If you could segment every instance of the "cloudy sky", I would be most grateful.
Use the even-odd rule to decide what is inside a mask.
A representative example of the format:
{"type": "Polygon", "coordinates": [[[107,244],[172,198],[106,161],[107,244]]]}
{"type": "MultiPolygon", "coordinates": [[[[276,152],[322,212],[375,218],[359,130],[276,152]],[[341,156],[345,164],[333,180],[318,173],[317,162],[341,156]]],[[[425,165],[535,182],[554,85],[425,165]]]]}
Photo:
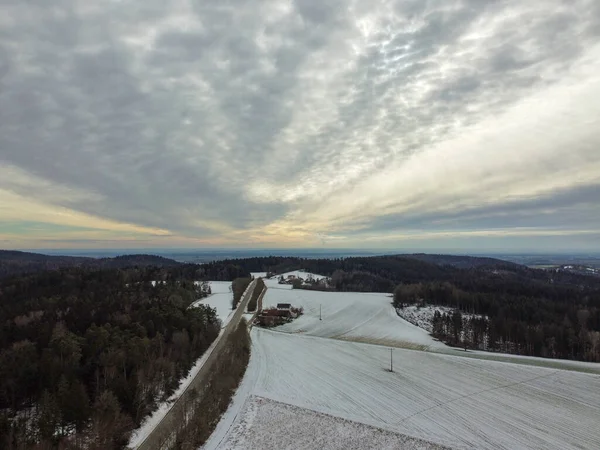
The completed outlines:
{"type": "Polygon", "coordinates": [[[0,0],[0,248],[269,247],[350,247],[399,249],[532,250],[600,250],[600,2],[596,0],[456,0],[220,0],[53,0],[0,0]]]}

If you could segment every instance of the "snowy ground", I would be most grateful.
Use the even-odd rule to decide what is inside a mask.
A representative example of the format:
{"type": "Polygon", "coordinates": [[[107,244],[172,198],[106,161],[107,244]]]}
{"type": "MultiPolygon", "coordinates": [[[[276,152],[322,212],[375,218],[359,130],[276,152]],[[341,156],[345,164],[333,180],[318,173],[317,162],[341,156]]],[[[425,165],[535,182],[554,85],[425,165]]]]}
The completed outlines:
{"type": "Polygon", "coordinates": [[[193,307],[202,304],[206,304],[213,308],[216,308],[217,315],[222,323],[222,328],[226,326],[235,312],[231,309],[232,301],[231,282],[209,281],[212,294],[192,304],[193,307]]]}
{"type": "Polygon", "coordinates": [[[209,283],[211,290],[212,294],[225,293],[232,293],[232,282],[230,281],[209,281],[209,283]]]}
{"type": "Polygon", "coordinates": [[[299,448],[303,449],[318,448],[322,450],[407,449],[439,450],[444,447],[358,423],[258,397],[252,397],[245,404],[240,421],[233,432],[230,439],[224,442],[221,448],[228,449],[266,449],[299,448]]]}
{"type": "MultiPolygon", "coordinates": [[[[411,305],[406,307],[397,309],[397,314],[409,322],[418,326],[429,332],[433,330],[432,323],[435,312],[439,311],[441,315],[445,314],[452,315],[456,309],[450,307],[429,305],[423,306],[411,305]]],[[[474,317],[481,318],[481,315],[468,314],[463,312],[461,314],[464,319],[470,319],[474,317]]]]}
{"type": "Polygon", "coordinates": [[[274,277],[275,278],[263,279],[267,288],[271,289],[290,290],[292,289],[292,285],[288,284],[279,284],[278,282],[278,278],[274,277]]]}
{"type": "Polygon", "coordinates": [[[392,306],[389,294],[349,293],[311,291],[298,289],[290,290],[269,289],[263,300],[263,307],[274,306],[278,303],[290,303],[295,307],[304,307],[304,315],[290,323],[277,328],[277,330],[292,333],[300,333],[316,336],[375,343],[397,347],[406,347],[422,349],[445,348],[444,344],[435,340],[424,330],[407,322],[398,316],[392,306]],[[319,320],[320,313],[323,320],[319,320]]]}
{"type": "MultiPolygon", "coordinates": [[[[541,448],[548,449],[600,448],[600,376],[569,371],[475,359],[402,349],[394,349],[394,372],[389,372],[390,349],[381,346],[272,331],[254,328],[252,332],[252,355],[246,375],[229,409],[205,448],[252,448],[252,442],[244,439],[259,439],[243,425],[249,423],[266,434],[276,421],[272,408],[265,411],[252,406],[253,396],[262,397],[298,407],[456,448],[509,449],[541,448]]],[[[298,410],[298,430],[289,429],[301,438],[308,433],[323,437],[308,448],[322,447],[338,438],[327,433],[335,425],[325,420],[310,420],[310,414],[298,410]],[[312,428],[306,430],[301,424],[309,420],[312,428]]],[[[276,442],[262,441],[265,445],[254,448],[299,448],[284,434],[276,442]]],[[[376,436],[365,431],[365,447],[377,445],[376,436]]]]}
{"type": "Polygon", "coordinates": [[[290,276],[294,276],[297,278],[301,278],[306,281],[307,280],[311,278],[318,281],[327,278],[326,276],[316,274],[302,270],[298,270],[296,271],[292,271],[284,273],[285,274],[278,275],[274,278],[279,278],[279,276],[283,276],[285,280],[286,279],[290,276]]]}
{"type": "Polygon", "coordinates": [[[307,272],[301,270],[299,271],[295,271],[287,272],[283,274],[275,276],[271,278],[265,278],[266,273],[253,273],[254,276],[263,276],[264,281],[267,287],[273,289],[280,289],[291,290],[292,286],[288,284],[279,284],[279,277],[282,276],[286,279],[291,275],[301,278],[306,281],[310,277],[316,280],[321,280],[327,278],[325,276],[307,272]]]}

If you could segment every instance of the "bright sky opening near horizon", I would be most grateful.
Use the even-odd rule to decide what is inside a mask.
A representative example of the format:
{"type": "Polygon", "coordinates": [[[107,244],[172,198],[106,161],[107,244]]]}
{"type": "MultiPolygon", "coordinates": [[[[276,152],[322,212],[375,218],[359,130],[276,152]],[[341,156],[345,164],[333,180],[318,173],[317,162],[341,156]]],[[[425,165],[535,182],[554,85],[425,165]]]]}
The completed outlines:
{"type": "Polygon", "coordinates": [[[305,247],[533,250],[600,250],[600,2],[596,0],[469,1],[377,0],[222,0],[97,0],[1,0],[0,5],[0,248],[305,247]]]}

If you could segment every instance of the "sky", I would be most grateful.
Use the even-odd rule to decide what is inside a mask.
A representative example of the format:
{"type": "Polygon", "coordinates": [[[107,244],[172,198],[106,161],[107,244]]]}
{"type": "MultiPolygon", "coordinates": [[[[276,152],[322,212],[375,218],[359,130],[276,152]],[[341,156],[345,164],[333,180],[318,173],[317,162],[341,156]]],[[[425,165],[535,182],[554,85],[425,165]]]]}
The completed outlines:
{"type": "Polygon", "coordinates": [[[0,248],[210,248],[214,247],[283,248],[320,247],[483,251],[600,251],[600,3],[596,0],[468,0],[251,0],[143,0],[29,0],[0,0],[0,248]]]}

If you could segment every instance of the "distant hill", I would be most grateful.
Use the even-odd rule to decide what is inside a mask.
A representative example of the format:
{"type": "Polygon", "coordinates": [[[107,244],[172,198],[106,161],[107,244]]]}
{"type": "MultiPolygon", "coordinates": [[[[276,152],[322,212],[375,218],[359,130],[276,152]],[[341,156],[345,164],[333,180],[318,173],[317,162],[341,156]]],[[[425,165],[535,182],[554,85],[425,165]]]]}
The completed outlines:
{"type": "Polygon", "coordinates": [[[16,251],[0,250],[0,278],[21,274],[38,272],[48,270],[57,270],[61,268],[76,267],[96,268],[100,269],[121,268],[136,266],[143,267],[151,266],[164,267],[172,267],[180,265],[177,261],[159,256],[142,254],[143,255],[125,255],[112,258],[98,258],[63,256],[52,256],[34,253],[16,251]]]}
{"type": "Polygon", "coordinates": [[[453,255],[426,254],[420,253],[418,254],[410,254],[396,255],[404,258],[417,259],[421,261],[442,266],[451,266],[462,269],[481,268],[488,268],[505,269],[509,270],[521,267],[519,264],[494,258],[486,257],[480,257],[453,255]]]}

